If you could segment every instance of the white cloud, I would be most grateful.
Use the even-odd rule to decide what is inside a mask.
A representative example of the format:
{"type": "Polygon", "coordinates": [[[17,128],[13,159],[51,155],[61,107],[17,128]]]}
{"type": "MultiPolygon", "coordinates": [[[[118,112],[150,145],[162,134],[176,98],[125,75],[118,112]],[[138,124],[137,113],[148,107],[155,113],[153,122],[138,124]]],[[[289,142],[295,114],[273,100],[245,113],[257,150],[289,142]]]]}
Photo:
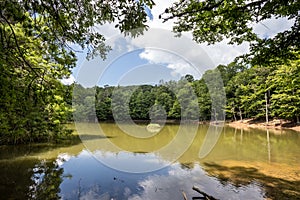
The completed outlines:
{"type": "Polygon", "coordinates": [[[204,170],[197,166],[190,170],[185,170],[178,167],[180,166],[175,166],[177,168],[169,170],[167,175],[153,175],[149,176],[145,179],[139,182],[140,187],[143,188],[142,192],[139,194],[133,194],[127,199],[134,200],[141,200],[164,199],[182,199],[182,191],[185,193],[189,200],[196,196],[202,196],[192,190],[193,185],[197,186],[202,190],[211,195],[217,198],[230,199],[259,199],[263,198],[263,191],[254,183],[249,183],[248,185],[244,185],[242,189],[235,186],[230,183],[226,184],[223,184],[216,179],[212,177],[206,175],[204,170]]]}
{"type": "MultiPolygon", "coordinates": [[[[133,39],[129,37],[124,38],[128,44],[120,43],[120,38],[123,38],[118,29],[114,28],[115,24],[106,24],[97,27],[97,30],[105,36],[109,45],[114,49],[120,51],[130,51],[138,48],[153,47],[165,49],[169,51],[173,51],[177,54],[185,58],[202,71],[212,68],[219,64],[227,64],[233,61],[234,58],[247,52],[249,46],[245,44],[240,46],[236,46],[228,45],[227,42],[223,42],[213,45],[198,44],[192,40],[192,33],[184,33],[182,37],[178,38],[174,36],[176,35],[171,31],[173,26],[173,19],[164,23],[162,19],[159,19],[159,15],[163,13],[167,7],[171,6],[174,0],[170,1],[157,1],[155,6],[151,10],[153,16],[153,20],[150,20],[146,23],[149,25],[150,29],[141,36],[133,39]]],[[[158,59],[162,60],[161,55],[158,59]]],[[[172,67],[174,68],[179,66],[172,67]]]]}
{"type": "Polygon", "coordinates": [[[116,35],[120,34],[120,33],[119,29],[115,28],[116,23],[107,23],[105,24],[96,26],[95,29],[100,33],[106,37],[104,38],[110,38],[116,35]]]}
{"type": "MultiPolygon", "coordinates": [[[[226,65],[233,61],[236,57],[249,52],[249,43],[244,43],[241,45],[228,45],[228,39],[213,45],[199,44],[192,40],[192,35],[190,32],[184,33],[182,37],[178,38],[172,31],[173,21],[162,23],[163,19],[159,19],[159,14],[162,14],[166,8],[170,6],[175,1],[157,1],[155,6],[152,8],[153,20],[146,23],[149,25],[150,29],[140,36],[136,38],[126,37],[117,29],[115,28],[115,24],[107,24],[97,27],[97,30],[107,38],[106,43],[114,49],[109,54],[108,59],[103,62],[96,61],[86,62],[88,66],[81,70],[80,73],[85,73],[84,81],[89,83],[90,87],[95,84],[102,72],[102,68],[106,66],[120,56],[137,49],[145,49],[145,51],[140,55],[142,59],[147,59],[151,63],[157,64],[158,63],[163,64],[170,69],[173,70],[172,75],[174,76],[179,74],[183,75],[188,73],[194,75],[196,79],[199,77],[192,68],[195,67],[197,72],[203,73],[207,70],[215,67],[220,64],[226,65]],[[156,52],[152,49],[158,49],[156,52]]],[[[261,37],[274,37],[275,34],[291,27],[293,23],[293,21],[286,18],[275,19],[275,17],[253,25],[254,32],[258,34],[261,37]]],[[[76,77],[76,80],[82,84],[81,75],[76,77]]],[[[66,84],[72,83],[72,77],[71,79],[66,84]]]]}
{"type": "Polygon", "coordinates": [[[65,78],[60,81],[65,85],[70,85],[76,81],[74,76],[72,75],[71,74],[69,78],[65,78]]]}
{"type": "Polygon", "coordinates": [[[153,20],[152,21],[148,21],[147,25],[152,28],[161,28],[169,30],[172,30],[174,20],[171,20],[164,23],[162,19],[159,19],[159,15],[163,13],[164,12],[166,8],[170,7],[172,4],[173,3],[177,1],[171,0],[168,1],[157,1],[155,2],[156,4],[151,10],[153,16],[153,20]]]}
{"type": "Polygon", "coordinates": [[[189,63],[185,60],[179,56],[174,54],[174,53],[163,50],[154,49],[148,48],[146,48],[140,55],[139,53],[140,58],[148,60],[150,64],[165,64],[167,68],[171,69],[173,70],[171,74],[173,77],[177,77],[178,75],[183,76],[187,74],[191,74],[192,75],[196,78],[200,78],[200,73],[189,63]]]}
{"type": "MultiPolygon", "coordinates": [[[[151,10],[154,19],[147,22],[150,28],[150,31],[154,29],[158,30],[158,31],[153,31],[149,34],[145,33],[144,35],[133,40],[130,38],[126,38],[127,43],[126,50],[133,50],[133,47],[162,47],[168,49],[176,49],[175,52],[182,56],[186,57],[192,60],[193,63],[199,63],[194,61],[197,59],[203,59],[203,55],[199,57],[199,53],[194,49],[201,48],[203,49],[214,63],[214,67],[220,64],[228,64],[233,61],[236,57],[246,53],[249,51],[249,47],[248,43],[244,43],[241,45],[229,45],[227,40],[212,45],[200,44],[198,48],[197,45],[194,41],[187,42],[186,39],[192,40],[192,33],[184,33],[185,39],[180,43],[178,38],[174,38],[175,34],[171,32],[174,20],[171,20],[164,23],[162,19],[159,19],[159,15],[161,14],[176,1],[174,0],[168,1],[157,1],[155,6],[151,10]],[[183,50],[178,51],[179,47],[183,50]],[[174,47],[174,45],[178,45],[178,47],[174,47]],[[161,34],[159,32],[160,28],[161,34]]],[[[286,18],[279,18],[277,19],[273,18],[265,20],[257,24],[253,24],[253,30],[261,37],[274,37],[279,32],[286,30],[292,26],[295,20],[289,20],[286,18]]],[[[115,24],[105,24],[96,28],[107,38],[109,38],[109,42],[112,47],[121,48],[118,46],[113,46],[117,43],[113,39],[116,35],[120,36],[120,33],[118,29],[114,28],[115,24]]],[[[209,64],[208,68],[213,68],[209,64]]]]}
{"type": "Polygon", "coordinates": [[[228,64],[233,61],[236,57],[244,54],[249,52],[249,45],[248,43],[244,43],[240,45],[228,45],[229,39],[220,42],[213,45],[208,45],[202,44],[201,46],[207,53],[215,64],[215,66],[216,66],[220,64],[224,64],[224,65],[228,64]]]}
{"type": "MultiPolygon", "coordinates": [[[[142,55],[147,57],[150,60],[155,63],[165,63],[174,64],[177,62],[181,62],[180,66],[184,65],[187,66],[194,66],[198,72],[202,73],[208,69],[214,68],[214,64],[210,57],[201,46],[193,41],[189,38],[185,36],[179,37],[174,37],[174,33],[168,30],[162,29],[158,29],[152,28],[141,36],[137,38],[129,40],[133,45],[142,48],[149,49],[151,48],[158,49],[156,53],[152,52],[144,52],[142,55]],[[174,59],[174,56],[178,58],[174,59]],[[190,65],[186,65],[187,62],[190,65]],[[160,52],[161,54],[157,53],[160,52]]],[[[169,66],[170,68],[174,68],[174,66],[169,66]]]]}
{"type": "Polygon", "coordinates": [[[294,24],[294,20],[289,20],[287,17],[275,19],[277,18],[271,17],[273,18],[268,19],[253,25],[253,31],[258,34],[261,38],[270,38],[274,37],[277,33],[284,31],[288,29],[294,24]]]}

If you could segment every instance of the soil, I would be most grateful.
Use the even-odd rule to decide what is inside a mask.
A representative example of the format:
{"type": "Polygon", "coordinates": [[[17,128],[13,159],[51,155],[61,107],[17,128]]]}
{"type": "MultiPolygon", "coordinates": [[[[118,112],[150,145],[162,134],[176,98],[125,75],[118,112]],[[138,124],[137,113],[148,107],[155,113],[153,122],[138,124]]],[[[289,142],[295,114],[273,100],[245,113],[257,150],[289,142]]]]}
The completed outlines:
{"type": "Polygon", "coordinates": [[[266,122],[262,120],[252,119],[246,119],[244,120],[243,120],[228,122],[228,125],[232,127],[241,129],[242,128],[256,128],[267,129],[265,128],[272,129],[290,129],[295,131],[300,132],[300,124],[297,124],[287,120],[275,119],[272,120],[267,123],[266,122]]]}

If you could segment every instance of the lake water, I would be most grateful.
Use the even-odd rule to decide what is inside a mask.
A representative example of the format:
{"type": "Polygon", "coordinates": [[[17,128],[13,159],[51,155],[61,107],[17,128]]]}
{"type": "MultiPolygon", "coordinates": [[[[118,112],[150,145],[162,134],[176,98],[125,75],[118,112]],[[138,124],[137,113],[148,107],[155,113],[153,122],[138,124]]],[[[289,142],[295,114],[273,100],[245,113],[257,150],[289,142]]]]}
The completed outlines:
{"type": "MultiPolygon", "coordinates": [[[[97,199],[106,200],[117,199],[182,200],[185,194],[189,200],[202,195],[193,190],[193,186],[197,186],[200,190],[218,199],[300,199],[300,134],[292,131],[249,129],[245,130],[223,127],[189,124],[179,125],[166,125],[158,132],[147,131],[146,126],[132,127],[123,123],[121,128],[114,124],[106,123],[99,124],[87,123],[77,124],[77,133],[82,138],[63,145],[40,144],[12,146],[1,146],[0,165],[0,199],[97,199]]],[[[75,129],[75,125],[70,126],[75,129]]]]}

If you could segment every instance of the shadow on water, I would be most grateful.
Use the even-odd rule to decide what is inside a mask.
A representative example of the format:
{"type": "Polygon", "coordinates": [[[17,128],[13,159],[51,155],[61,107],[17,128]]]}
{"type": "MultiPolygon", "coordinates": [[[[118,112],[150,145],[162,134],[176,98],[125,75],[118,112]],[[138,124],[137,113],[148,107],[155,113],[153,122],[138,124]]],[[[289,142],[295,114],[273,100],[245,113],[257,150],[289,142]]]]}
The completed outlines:
{"type": "Polygon", "coordinates": [[[55,160],[42,161],[33,159],[27,159],[21,160],[22,159],[12,162],[1,162],[0,165],[1,170],[0,173],[1,178],[0,183],[0,189],[1,199],[60,199],[59,195],[60,189],[59,187],[63,180],[63,168],[60,168],[58,164],[55,160]]]}
{"type": "Polygon", "coordinates": [[[224,166],[214,163],[204,163],[205,169],[207,173],[212,175],[216,177],[225,185],[229,183],[234,185],[238,187],[242,187],[248,184],[253,181],[257,182],[263,185],[265,189],[265,194],[266,198],[273,199],[300,199],[300,181],[291,181],[280,178],[269,176],[259,172],[259,170],[253,167],[243,167],[239,166],[231,167],[224,166]]]}
{"type": "Polygon", "coordinates": [[[56,142],[42,143],[29,144],[9,145],[0,145],[0,162],[4,159],[15,159],[19,157],[22,157],[35,154],[37,153],[41,154],[44,152],[49,152],[49,151],[61,148],[69,148],[73,146],[80,145],[82,145],[82,140],[86,141],[91,140],[108,139],[115,138],[115,136],[104,136],[98,135],[86,134],[81,136],[75,135],[71,135],[67,137],[56,142]]]}
{"type": "MultiPolygon", "coordinates": [[[[82,140],[93,140],[104,139],[108,139],[115,138],[115,136],[108,136],[94,135],[88,135],[84,134],[86,135],[81,135],[79,139],[82,140]]],[[[77,137],[76,139],[78,139],[77,137]]]]}

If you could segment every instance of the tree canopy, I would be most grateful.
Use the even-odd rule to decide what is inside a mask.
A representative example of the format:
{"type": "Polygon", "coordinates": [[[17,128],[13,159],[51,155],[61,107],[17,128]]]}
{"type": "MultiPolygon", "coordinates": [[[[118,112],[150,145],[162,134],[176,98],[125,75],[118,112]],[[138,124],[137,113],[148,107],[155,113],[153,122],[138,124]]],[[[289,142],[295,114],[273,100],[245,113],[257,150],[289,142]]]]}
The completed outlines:
{"type": "MultiPolygon", "coordinates": [[[[123,0],[101,1],[88,0],[84,1],[70,0],[26,0],[22,1],[12,0],[2,0],[0,4],[0,68],[1,72],[0,79],[0,143],[14,143],[56,139],[65,132],[61,125],[69,116],[71,111],[69,98],[71,89],[62,85],[59,79],[66,78],[71,74],[71,70],[76,64],[76,50],[72,48],[73,44],[79,45],[82,49],[88,49],[88,57],[99,55],[104,59],[110,47],[106,46],[104,36],[96,30],[97,25],[114,22],[121,32],[135,36],[147,28],[145,24],[147,15],[144,9],[145,4],[151,8],[154,4],[152,0],[130,1],[123,0]],[[127,32],[135,28],[136,32],[127,32]]],[[[90,103],[87,98],[86,103],[90,103]]]]}
{"type": "Polygon", "coordinates": [[[287,59],[296,58],[293,53],[300,50],[299,48],[300,18],[299,14],[300,6],[300,2],[296,0],[253,0],[249,1],[243,0],[206,0],[202,1],[194,0],[183,0],[175,3],[170,7],[166,9],[164,13],[160,16],[165,22],[174,18],[175,22],[173,29],[179,36],[183,32],[191,31],[195,41],[200,43],[205,42],[212,44],[219,42],[225,39],[229,39],[230,44],[239,44],[246,42],[250,42],[250,53],[244,57],[253,64],[264,64],[275,61],[279,62],[287,59]],[[255,23],[263,23],[264,20],[274,18],[280,18],[285,17],[294,22],[293,26],[289,29],[278,33],[272,38],[261,38],[254,32],[253,27],[255,23]]]}

